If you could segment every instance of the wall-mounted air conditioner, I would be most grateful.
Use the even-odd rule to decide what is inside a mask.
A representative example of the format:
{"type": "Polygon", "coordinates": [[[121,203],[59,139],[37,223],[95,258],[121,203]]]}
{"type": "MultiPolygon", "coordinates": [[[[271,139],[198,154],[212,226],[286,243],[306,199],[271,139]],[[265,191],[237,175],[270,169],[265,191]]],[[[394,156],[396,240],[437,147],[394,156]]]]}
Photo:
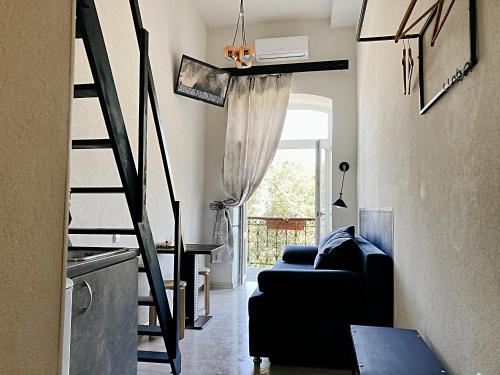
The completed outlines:
{"type": "Polygon", "coordinates": [[[295,37],[287,37],[263,39],[259,39],[255,40],[256,58],[258,62],[266,62],[298,60],[304,60],[309,58],[308,43],[308,36],[297,36],[295,37]]]}

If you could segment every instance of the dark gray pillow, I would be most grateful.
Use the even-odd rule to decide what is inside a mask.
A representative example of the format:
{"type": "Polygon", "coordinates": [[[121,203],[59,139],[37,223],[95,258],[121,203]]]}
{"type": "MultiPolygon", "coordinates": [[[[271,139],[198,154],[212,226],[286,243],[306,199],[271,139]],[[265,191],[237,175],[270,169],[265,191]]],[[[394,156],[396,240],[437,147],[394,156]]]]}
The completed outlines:
{"type": "Polygon", "coordinates": [[[321,249],[318,249],[318,253],[315,259],[314,265],[314,269],[334,269],[347,270],[357,272],[359,271],[359,249],[356,242],[353,237],[347,233],[338,233],[325,243],[321,249]]]}
{"type": "Polygon", "coordinates": [[[350,236],[354,236],[355,234],[355,227],[353,226],[348,226],[346,227],[341,227],[333,230],[321,238],[319,242],[318,247],[319,249],[323,247],[327,241],[328,241],[335,235],[341,233],[346,233],[350,235],[350,236]]]}

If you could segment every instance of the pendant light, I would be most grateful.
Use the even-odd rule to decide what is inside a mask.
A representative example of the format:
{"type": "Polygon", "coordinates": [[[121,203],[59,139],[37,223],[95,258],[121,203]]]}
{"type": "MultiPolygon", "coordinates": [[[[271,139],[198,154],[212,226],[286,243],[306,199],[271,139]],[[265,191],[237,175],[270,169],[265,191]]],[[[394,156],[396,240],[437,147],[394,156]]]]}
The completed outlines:
{"type": "Polygon", "coordinates": [[[247,44],[246,39],[245,20],[244,7],[243,0],[240,0],[240,10],[238,18],[235,32],[232,44],[225,46],[223,50],[223,54],[224,58],[230,61],[234,61],[237,68],[240,69],[245,69],[250,68],[255,60],[256,55],[255,50],[251,45],[247,44]],[[242,44],[238,49],[235,45],[236,40],[240,26],[241,21],[241,34],[242,44]]]}

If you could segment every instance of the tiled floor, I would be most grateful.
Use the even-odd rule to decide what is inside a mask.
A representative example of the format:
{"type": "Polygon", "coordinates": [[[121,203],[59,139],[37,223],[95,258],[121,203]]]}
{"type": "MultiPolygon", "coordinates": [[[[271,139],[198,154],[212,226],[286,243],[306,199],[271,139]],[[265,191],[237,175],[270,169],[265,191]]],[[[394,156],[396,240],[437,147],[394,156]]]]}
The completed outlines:
{"type": "MultiPolygon", "coordinates": [[[[256,272],[252,271],[249,275],[246,285],[232,290],[211,290],[211,314],[215,317],[202,331],[186,330],[185,338],[180,342],[182,357],[182,375],[255,375],[259,374],[282,375],[350,375],[350,371],[346,371],[327,369],[288,367],[271,365],[265,358],[260,366],[255,367],[251,358],[248,353],[247,299],[256,287],[256,272]]],[[[138,363],[138,375],[157,375],[170,373],[168,365],[138,363]]],[[[150,341],[146,338],[140,342],[140,349],[149,350],[164,351],[163,341],[159,338],[150,341]]]]}

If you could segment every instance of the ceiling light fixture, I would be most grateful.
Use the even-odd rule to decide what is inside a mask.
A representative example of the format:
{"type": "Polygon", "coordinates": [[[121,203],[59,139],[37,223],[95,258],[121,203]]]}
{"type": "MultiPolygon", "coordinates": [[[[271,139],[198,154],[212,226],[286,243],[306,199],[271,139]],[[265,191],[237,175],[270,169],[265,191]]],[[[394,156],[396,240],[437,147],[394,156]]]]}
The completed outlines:
{"type": "Polygon", "coordinates": [[[240,69],[245,69],[250,68],[255,60],[256,55],[255,50],[252,46],[247,44],[246,39],[245,20],[244,7],[243,0],[241,0],[240,5],[240,10],[238,18],[235,32],[232,44],[225,46],[223,50],[223,54],[224,58],[230,61],[234,61],[237,68],[240,69]],[[238,49],[235,45],[236,40],[240,26],[241,21],[241,34],[242,44],[238,49]]]}

